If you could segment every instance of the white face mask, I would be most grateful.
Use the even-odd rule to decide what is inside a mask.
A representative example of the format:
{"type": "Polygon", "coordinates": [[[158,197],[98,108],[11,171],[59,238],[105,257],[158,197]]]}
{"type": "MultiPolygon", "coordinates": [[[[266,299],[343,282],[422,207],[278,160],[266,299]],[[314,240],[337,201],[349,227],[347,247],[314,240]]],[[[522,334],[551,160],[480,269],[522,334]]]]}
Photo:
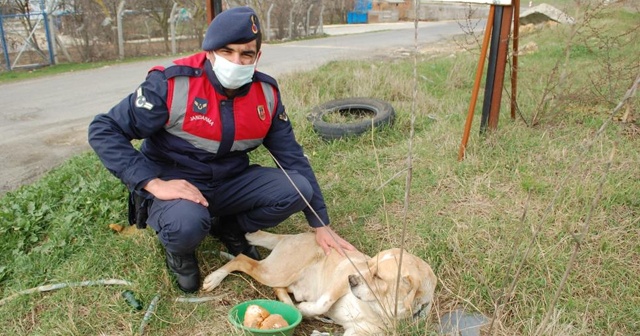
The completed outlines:
{"type": "Polygon", "coordinates": [[[229,61],[223,57],[215,53],[214,52],[215,58],[212,68],[222,86],[228,89],[236,89],[247,83],[251,82],[256,67],[256,63],[245,65],[240,65],[229,61]]]}

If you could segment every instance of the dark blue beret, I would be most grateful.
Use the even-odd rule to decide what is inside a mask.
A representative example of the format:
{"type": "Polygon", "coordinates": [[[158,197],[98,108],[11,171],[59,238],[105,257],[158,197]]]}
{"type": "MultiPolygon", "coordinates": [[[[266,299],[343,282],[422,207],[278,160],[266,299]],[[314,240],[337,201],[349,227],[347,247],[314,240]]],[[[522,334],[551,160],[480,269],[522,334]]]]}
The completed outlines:
{"type": "Polygon", "coordinates": [[[258,18],[254,10],[249,7],[236,7],[223,11],[214,17],[207,30],[202,45],[202,49],[206,51],[218,50],[228,44],[240,44],[249,42],[256,39],[261,32],[258,18]]]}

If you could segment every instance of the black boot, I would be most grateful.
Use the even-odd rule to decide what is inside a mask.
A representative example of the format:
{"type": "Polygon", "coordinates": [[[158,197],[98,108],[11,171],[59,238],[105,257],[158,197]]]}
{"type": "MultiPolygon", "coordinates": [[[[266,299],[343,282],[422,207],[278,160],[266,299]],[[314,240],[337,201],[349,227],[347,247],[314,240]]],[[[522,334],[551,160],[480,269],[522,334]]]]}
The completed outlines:
{"type": "Polygon", "coordinates": [[[172,271],[176,278],[179,289],[186,293],[192,293],[197,291],[200,286],[200,274],[198,264],[195,253],[184,255],[175,254],[165,250],[167,267],[172,271]]]}
{"type": "Polygon", "coordinates": [[[213,217],[211,227],[210,234],[218,239],[226,248],[229,253],[235,256],[241,253],[255,260],[261,260],[261,257],[255,246],[249,244],[249,243],[245,237],[245,232],[238,229],[236,225],[222,225],[217,217],[213,217]]]}

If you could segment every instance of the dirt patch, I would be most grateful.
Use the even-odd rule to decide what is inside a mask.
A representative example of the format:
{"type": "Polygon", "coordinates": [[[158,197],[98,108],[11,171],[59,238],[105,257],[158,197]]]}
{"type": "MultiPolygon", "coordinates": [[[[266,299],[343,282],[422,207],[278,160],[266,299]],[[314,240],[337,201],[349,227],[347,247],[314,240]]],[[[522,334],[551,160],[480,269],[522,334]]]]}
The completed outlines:
{"type": "MultiPolygon", "coordinates": [[[[3,155],[3,159],[0,163],[0,195],[36,181],[47,172],[61,164],[74,155],[90,150],[87,140],[86,125],[84,122],[73,125],[47,125],[15,136],[11,135],[4,139],[0,147],[0,151],[3,155]]],[[[36,119],[37,114],[27,114],[15,118],[21,122],[30,121],[36,119]]]]}

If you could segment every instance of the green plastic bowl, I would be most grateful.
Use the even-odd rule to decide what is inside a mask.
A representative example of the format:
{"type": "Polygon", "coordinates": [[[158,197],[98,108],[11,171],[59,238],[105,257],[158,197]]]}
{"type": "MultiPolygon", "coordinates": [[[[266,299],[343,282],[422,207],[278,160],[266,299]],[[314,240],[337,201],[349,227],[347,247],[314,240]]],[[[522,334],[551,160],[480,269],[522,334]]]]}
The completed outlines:
{"type": "Polygon", "coordinates": [[[258,299],[255,300],[245,301],[233,307],[229,312],[228,318],[232,324],[246,335],[271,336],[292,336],[295,329],[302,319],[302,315],[295,307],[276,300],[258,299]],[[243,324],[244,317],[247,307],[253,304],[259,305],[268,311],[271,314],[280,314],[287,322],[289,326],[277,329],[262,330],[254,328],[245,327],[243,324]]]}

